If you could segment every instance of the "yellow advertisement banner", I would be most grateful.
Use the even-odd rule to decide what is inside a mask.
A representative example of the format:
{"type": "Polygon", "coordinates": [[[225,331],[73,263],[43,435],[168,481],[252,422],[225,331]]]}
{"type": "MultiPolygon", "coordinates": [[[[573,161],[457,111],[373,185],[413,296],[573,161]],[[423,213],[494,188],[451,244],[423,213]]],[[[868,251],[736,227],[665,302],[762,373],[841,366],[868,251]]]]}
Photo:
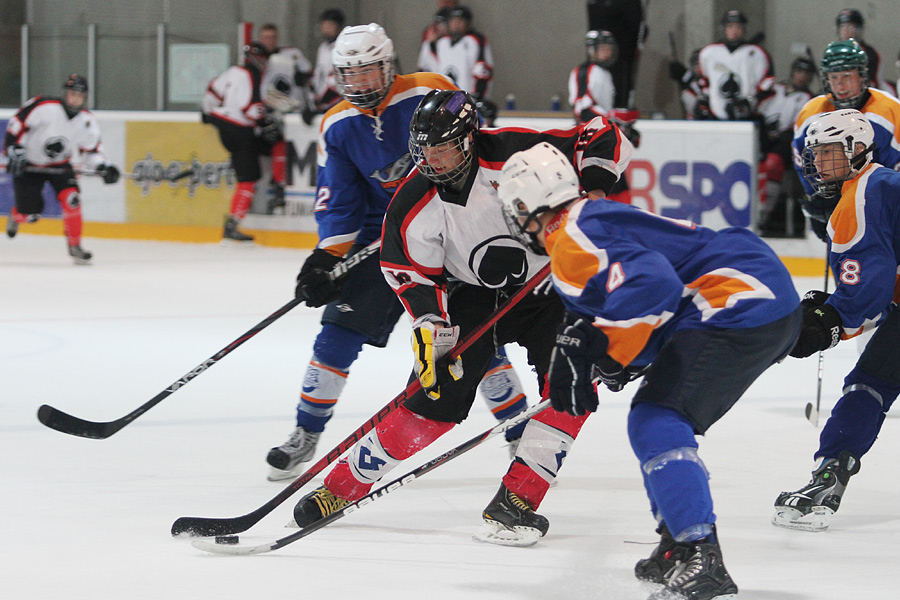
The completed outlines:
{"type": "Polygon", "coordinates": [[[235,183],[233,171],[229,168],[229,155],[221,143],[216,128],[201,123],[128,121],[125,125],[125,168],[135,176],[126,182],[126,213],[128,222],[167,225],[220,226],[228,210],[235,183]]]}

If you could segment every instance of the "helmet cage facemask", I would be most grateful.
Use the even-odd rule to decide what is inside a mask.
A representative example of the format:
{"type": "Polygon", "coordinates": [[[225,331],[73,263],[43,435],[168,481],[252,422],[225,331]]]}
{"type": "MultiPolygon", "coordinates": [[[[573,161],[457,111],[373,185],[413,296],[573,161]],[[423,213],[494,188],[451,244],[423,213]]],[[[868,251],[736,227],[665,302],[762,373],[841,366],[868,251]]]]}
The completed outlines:
{"type": "Polygon", "coordinates": [[[380,59],[360,65],[346,66],[335,66],[335,73],[336,88],[341,96],[356,107],[363,109],[373,109],[381,103],[387,95],[393,83],[395,73],[392,60],[386,59],[380,59]],[[379,70],[379,83],[377,87],[373,88],[368,84],[349,83],[347,79],[369,73],[373,70],[379,70]]]}
{"type": "Polygon", "coordinates": [[[428,133],[412,134],[409,141],[409,148],[414,164],[422,175],[434,183],[450,187],[456,186],[467,178],[474,160],[473,137],[472,132],[466,131],[461,135],[447,141],[436,144],[428,143],[427,138],[431,137],[428,133]],[[425,148],[434,148],[433,152],[440,157],[447,157],[450,161],[441,160],[441,164],[435,165],[430,164],[426,158],[425,148]],[[444,165],[461,155],[462,159],[458,165],[445,169],[444,165]],[[425,139],[417,140],[417,136],[425,139]]]}
{"type": "Polygon", "coordinates": [[[803,163],[803,176],[818,194],[827,197],[839,195],[844,182],[857,176],[860,172],[870,161],[869,156],[875,148],[874,142],[862,151],[855,155],[855,147],[859,142],[848,136],[842,141],[829,141],[805,147],[802,155],[803,163]],[[849,170],[844,177],[825,180],[815,165],[815,150],[826,146],[840,144],[843,155],[848,160],[849,170]]]}
{"type": "Polygon", "coordinates": [[[548,254],[544,246],[539,240],[539,235],[543,228],[538,218],[543,213],[551,209],[548,205],[543,205],[529,212],[525,203],[519,200],[512,207],[507,201],[501,204],[502,212],[511,237],[534,253],[543,256],[548,254]],[[531,224],[537,224],[536,230],[532,231],[531,224]]]}

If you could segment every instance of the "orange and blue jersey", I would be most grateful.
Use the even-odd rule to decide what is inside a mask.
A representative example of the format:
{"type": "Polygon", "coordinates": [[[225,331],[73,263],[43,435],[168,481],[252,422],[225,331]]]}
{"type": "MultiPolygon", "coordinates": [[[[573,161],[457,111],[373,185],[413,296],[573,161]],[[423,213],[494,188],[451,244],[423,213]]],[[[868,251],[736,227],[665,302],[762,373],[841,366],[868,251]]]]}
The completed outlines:
{"type": "Polygon", "coordinates": [[[342,257],[354,243],[365,245],[379,238],[386,209],[395,191],[413,168],[408,146],[410,121],[422,98],[433,89],[457,89],[448,79],[433,73],[416,73],[396,76],[391,90],[377,108],[369,110],[359,109],[344,99],[327,111],[321,122],[317,154],[317,197],[314,208],[319,237],[318,247],[342,257]]]}
{"type": "MultiPolygon", "coordinates": [[[[862,107],[857,109],[864,114],[873,127],[875,148],[873,152],[873,161],[890,168],[896,168],[900,163],[900,101],[892,96],[877,89],[870,88],[867,93],[868,97],[862,107]]],[[[794,164],[806,193],[811,196],[814,191],[803,175],[802,153],[804,149],[807,129],[820,113],[834,111],[835,107],[827,95],[821,95],[812,99],[801,109],[794,127],[794,138],[792,143],[794,164]]]]}
{"type": "Polygon", "coordinates": [[[623,365],[645,365],[651,362],[664,342],[676,331],[687,329],[739,329],[765,325],[788,315],[798,307],[799,300],[790,275],[775,253],[757,236],[745,228],[730,228],[716,231],[689,222],[662,217],[639,208],[603,199],[579,201],[548,227],[547,248],[551,258],[553,283],[568,310],[590,318],[609,337],[609,355],[623,365]]]}
{"type": "Polygon", "coordinates": [[[871,162],[856,178],[843,183],[840,201],[831,216],[827,228],[831,243],[829,261],[837,282],[837,288],[827,302],[836,309],[840,316],[844,330],[843,337],[847,339],[874,327],[881,322],[892,308],[892,302],[900,302],[900,279],[898,275],[900,260],[900,204],[896,201],[900,193],[900,173],[871,162]]]}

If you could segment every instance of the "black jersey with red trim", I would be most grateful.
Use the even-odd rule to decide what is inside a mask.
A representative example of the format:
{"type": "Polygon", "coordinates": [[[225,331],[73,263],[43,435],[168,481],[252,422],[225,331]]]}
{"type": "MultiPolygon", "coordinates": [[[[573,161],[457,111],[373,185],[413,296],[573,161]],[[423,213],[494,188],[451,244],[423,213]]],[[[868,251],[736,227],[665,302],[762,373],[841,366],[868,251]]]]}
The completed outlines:
{"type": "Polygon", "coordinates": [[[627,167],[633,147],[617,128],[602,116],[586,124],[568,129],[543,131],[521,128],[503,128],[484,130],[477,134],[474,146],[476,162],[459,192],[435,185],[415,169],[405,180],[394,196],[386,214],[382,235],[381,264],[384,275],[413,319],[451,321],[447,311],[447,285],[451,278],[472,285],[493,288],[509,288],[521,285],[547,263],[547,257],[533,254],[511,237],[502,213],[496,190],[501,169],[510,155],[545,141],[561,150],[574,164],[584,190],[608,193],[627,167]]]}

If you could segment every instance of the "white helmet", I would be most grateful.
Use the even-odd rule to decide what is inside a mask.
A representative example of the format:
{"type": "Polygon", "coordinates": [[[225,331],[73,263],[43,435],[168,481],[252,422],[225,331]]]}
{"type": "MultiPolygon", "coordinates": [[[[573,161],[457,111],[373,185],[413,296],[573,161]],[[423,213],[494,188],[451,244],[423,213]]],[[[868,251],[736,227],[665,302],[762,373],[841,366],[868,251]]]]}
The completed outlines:
{"type": "Polygon", "coordinates": [[[537,238],[540,228],[533,230],[532,226],[539,214],[561,206],[581,196],[578,176],[568,158],[558,149],[545,141],[529,149],[513,154],[504,165],[499,178],[497,191],[510,233],[516,239],[538,254],[547,254],[537,238]]]}
{"type": "Polygon", "coordinates": [[[380,25],[373,23],[366,25],[347,27],[343,29],[336,39],[332,55],[332,62],[335,70],[336,86],[342,97],[359,108],[370,109],[378,106],[390,90],[394,77],[393,61],[394,57],[393,43],[380,25]],[[370,72],[366,67],[379,70],[379,81],[377,85],[348,82],[346,76],[349,69],[356,74],[370,72]]]}
{"type": "MultiPolygon", "coordinates": [[[[817,192],[830,196],[839,193],[842,182],[855,177],[871,162],[874,146],[874,131],[870,123],[862,113],[854,109],[844,109],[820,114],[807,129],[803,156],[804,176],[817,192]],[[815,149],[828,144],[839,144],[849,163],[849,170],[845,176],[823,178],[815,164],[815,149]],[[864,150],[857,151],[857,144],[863,144],[864,150]]],[[[833,169],[833,165],[828,166],[833,169]]]]}

